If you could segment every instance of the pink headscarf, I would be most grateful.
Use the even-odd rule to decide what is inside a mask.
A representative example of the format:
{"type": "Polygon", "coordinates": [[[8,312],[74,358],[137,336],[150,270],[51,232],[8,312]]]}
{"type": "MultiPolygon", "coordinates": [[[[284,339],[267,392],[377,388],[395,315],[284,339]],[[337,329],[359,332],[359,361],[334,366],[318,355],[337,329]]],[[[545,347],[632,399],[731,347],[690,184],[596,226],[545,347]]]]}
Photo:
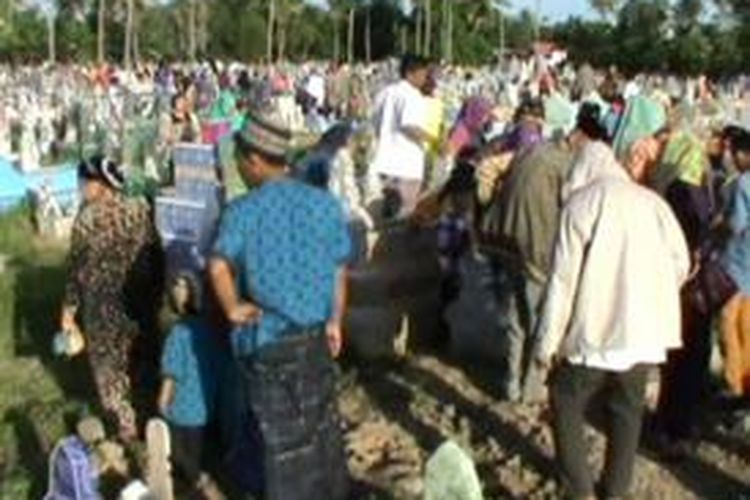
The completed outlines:
{"type": "Polygon", "coordinates": [[[492,103],[488,100],[482,97],[472,97],[465,103],[453,128],[450,134],[449,141],[452,150],[457,153],[467,146],[470,145],[477,135],[481,133],[484,127],[491,119],[493,108],[492,103]]]}

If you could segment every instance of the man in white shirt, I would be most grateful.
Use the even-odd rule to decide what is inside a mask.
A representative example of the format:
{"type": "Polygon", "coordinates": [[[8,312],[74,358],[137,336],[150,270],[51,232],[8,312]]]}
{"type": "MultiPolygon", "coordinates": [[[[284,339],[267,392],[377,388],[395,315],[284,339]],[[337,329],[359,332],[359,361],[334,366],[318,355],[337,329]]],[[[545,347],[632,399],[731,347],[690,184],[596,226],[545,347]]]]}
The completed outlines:
{"type": "Polygon", "coordinates": [[[647,378],[650,366],[665,362],[668,350],[681,347],[680,289],[688,276],[690,261],[684,235],[670,208],[658,195],[634,183],[615,159],[611,149],[602,142],[588,141],[583,146],[573,166],[567,191],[570,195],[562,213],[545,303],[537,328],[537,362],[545,367],[557,362],[550,383],[550,396],[554,417],[553,430],[563,486],[572,498],[596,498],[585,442],[584,422],[587,405],[598,392],[605,391],[608,447],[601,485],[600,498],[617,498],[627,496],[631,485],[633,466],[640,436],[647,378]]]}
{"type": "Polygon", "coordinates": [[[406,55],[401,64],[401,80],[387,87],[376,97],[374,119],[374,125],[377,141],[371,172],[380,178],[372,180],[382,182],[384,200],[383,215],[387,218],[402,217],[412,213],[417,204],[422,186],[425,168],[425,150],[430,135],[426,132],[427,112],[427,103],[422,91],[427,82],[430,71],[430,65],[426,59],[416,56],[406,55]]]}
{"type": "Polygon", "coordinates": [[[315,105],[318,110],[322,109],[325,105],[326,99],[326,82],[324,77],[319,73],[317,69],[314,69],[307,77],[305,84],[305,90],[315,101],[315,105]]]}

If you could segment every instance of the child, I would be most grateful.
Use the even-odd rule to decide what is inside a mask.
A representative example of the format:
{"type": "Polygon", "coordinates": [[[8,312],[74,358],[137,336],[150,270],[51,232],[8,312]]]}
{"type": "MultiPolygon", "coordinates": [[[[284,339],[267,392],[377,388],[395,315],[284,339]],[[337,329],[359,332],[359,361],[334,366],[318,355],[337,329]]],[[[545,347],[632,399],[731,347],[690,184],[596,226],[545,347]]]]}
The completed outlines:
{"type": "Polygon", "coordinates": [[[162,358],[162,382],[158,402],[160,412],[167,421],[171,440],[172,462],[175,468],[199,494],[209,500],[223,498],[216,485],[202,469],[202,458],[206,426],[212,417],[215,398],[218,391],[218,375],[222,369],[221,350],[218,339],[208,326],[206,321],[200,314],[200,289],[197,278],[188,274],[180,274],[175,280],[170,290],[173,310],[181,318],[173,327],[166,341],[162,358]]]}

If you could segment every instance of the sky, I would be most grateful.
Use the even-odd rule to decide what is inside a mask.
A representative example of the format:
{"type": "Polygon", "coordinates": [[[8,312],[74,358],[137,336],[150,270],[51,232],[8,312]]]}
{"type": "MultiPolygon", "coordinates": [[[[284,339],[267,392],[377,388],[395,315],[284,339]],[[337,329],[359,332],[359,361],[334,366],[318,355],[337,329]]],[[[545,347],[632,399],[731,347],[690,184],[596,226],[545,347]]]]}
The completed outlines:
{"type": "MultiPolygon", "coordinates": [[[[540,0],[542,16],[547,18],[552,21],[566,20],[570,16],[580,16],[591,17],[595,15],[589,5],[588,0],[540,0]]],[[[532,10],[536,9],[536,0],[509,0],[512,6],[510,11],[517,12],[525,8],[532,10]]],[[[325,5],[327,0],[308,0],[309,3],[320,5],[325,5]]]]}
{"type": "MultiPolygon", "coordinates": [[[[575,16],[591,17],[595,15],[589,5],[588,0],[540,0],[542,16],[548,18],[552,21],[558,21],[567,19],[570,15],[575,16]]],[[[536,0],[509,0],[513,6],[512,10],[517,12],[525,8],[527,8],[533,11],[536,9],[536,0]]]]}

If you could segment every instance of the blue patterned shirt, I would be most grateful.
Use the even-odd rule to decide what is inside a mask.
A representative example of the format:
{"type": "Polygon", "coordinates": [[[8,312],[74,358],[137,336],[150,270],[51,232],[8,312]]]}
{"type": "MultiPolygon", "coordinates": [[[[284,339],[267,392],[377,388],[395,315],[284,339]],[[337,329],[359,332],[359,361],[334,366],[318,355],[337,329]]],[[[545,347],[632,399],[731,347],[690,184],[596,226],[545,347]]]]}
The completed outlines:
{"type": "Polygon", "coordinates": [[[206,425],[212,416],[218,392],[219,374],[226,362],[216,335],[202,319],[190,319],[176,324],[172,329],[166,341],[162,355],[162,376],[172,378],[175,383],[175,391],[173,400],[166,412],[165,416],[170,423],[186,427],[200,427],[206,425]]]}
{"type": "Polygon", "coordinates": [[[264,312],[259,324],[245,327],[233,335],[233,346],[237,355],[248,355],[259,347],[277,341],[285,331],[292,327],[307,327],[326,322],[332,315],[337,269],[345,263],[350,251],[350,241],[342,208],[337,200],[330,194],[289,178],[270,182],[230,204],[223,215],[213,254],[227,260],[235,271],[241,296],[259,306],[264,312]]]}
{"type": "Polygon", "coordinates": [[[726,271],[734,280],[743,296],[750,297],[750,171],[739,176],[730,187],[731,195],[725,211],[725,219],[731,228],[732,234],[727,243],[722,256],[722,263],[726,271]]]}

